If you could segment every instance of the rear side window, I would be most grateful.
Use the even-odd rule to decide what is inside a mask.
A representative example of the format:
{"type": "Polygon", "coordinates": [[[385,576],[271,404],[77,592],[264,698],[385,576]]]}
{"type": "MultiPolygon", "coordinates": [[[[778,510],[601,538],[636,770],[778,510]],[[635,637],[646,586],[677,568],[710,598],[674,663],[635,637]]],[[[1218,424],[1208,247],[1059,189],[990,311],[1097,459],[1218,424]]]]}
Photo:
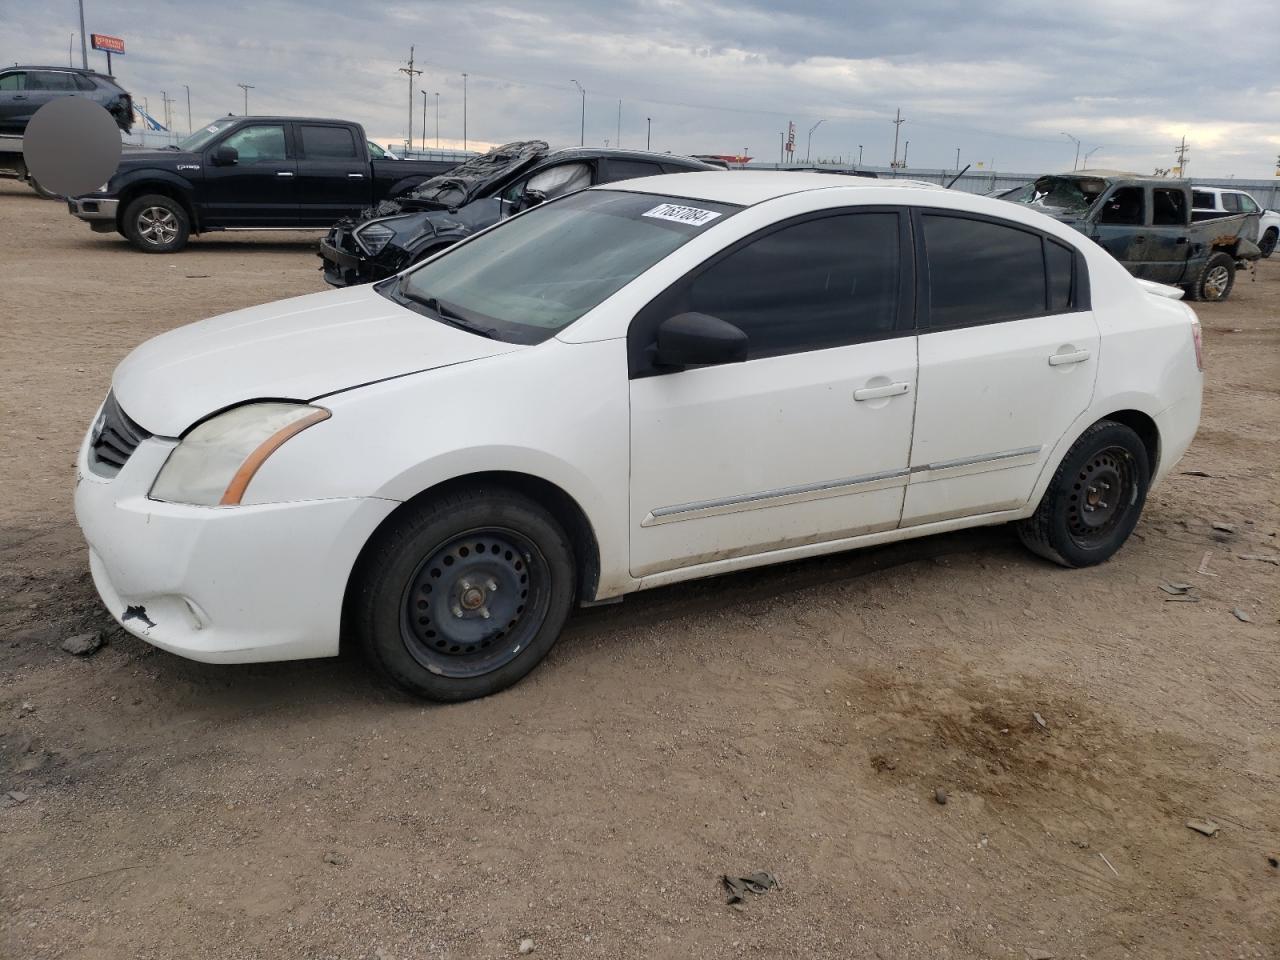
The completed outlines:
{"type": "Polygon", "coordinates": [[[992,222],[948,216],[925,214],[922,218],[929,278],[929,326],[934,327],[963,327],[1042,315],[1046,312],[1046,268],[1040,235],[992,222]]]}
{"type": "Polygon", "coordinates": [[[76,87],[73,75],[61,72],[43,71],[33,71],[28,77],[28,89],[35,89],[51,91],[74,91],[76,87]]]}
{"type": "Polygon", "coordinates": [[[74,78],[77,89],[81,91],[92,91],[97,89],[96,85],[90,78],[77,74],[74,78]]]}
{"type": "Polygon", "coordinates": [[[1153,225],[1181,225],[1187,223],[1187,213],[1185,205],[1185,193],[1180,190],[1158,188],[1153,191],[1153,225]]]}
{"type": "Polygon", "coordinates": [[[1240,199],[1240,195],[1233,193],[1223,193],[1222,197],[1224,208],[1229,212],[1240,212],[1241,208],[1240,199]]]}
{"type": "Polygon", "coordinates": [[[353,159],[358,157],[354,135],[349,128],[332,126],[302,125],[301,134],[303,154],[306,159],[353,159]]]}
{"type": "Polygon", "coordinates": [[[896,329],[900,262],[898,213],[840,214],[796,223],[751,240],[690,280],[670,314],[688,311],[707,313],[740,327],[748,336],[750,359],[836,347],[881,337],[896,329]]]}
{"type": "Polygon", "coordinates": [[[1048,308],[1050,313],[1064,313],[1070,311],[1074,305],[1073,296],[1073,270],[1074,254],[1069,248],[1055,241],[1046,239],[1044,244],[1049,300],[1048,308]]]}
{"type": "Polygon", "coordinates": [[[642,161],[623,159],[608,159],[605,164],[604,179],[600,182],[612,182],[626,179],[646,177],[661,174],[663,170],[660,164],[642,161]]]}
{"type": "Polygon", "coordinates": [[[0,76],[0,91],[14,91],[26,89],[26,74],[23,72],[11,72],[0,76]]]}
{"type": "Polygon", "coordinates": [[[1216,209],[1215,199],[1212,193],[1201,191],[1193,191],[1193,208],[1209,210],[1216,209]]]}

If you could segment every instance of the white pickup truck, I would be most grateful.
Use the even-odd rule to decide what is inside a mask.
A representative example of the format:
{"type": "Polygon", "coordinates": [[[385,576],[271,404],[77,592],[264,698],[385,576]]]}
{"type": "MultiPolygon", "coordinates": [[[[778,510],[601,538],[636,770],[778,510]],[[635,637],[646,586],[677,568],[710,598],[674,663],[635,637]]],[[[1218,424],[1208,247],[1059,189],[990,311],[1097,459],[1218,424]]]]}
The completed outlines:
{"type": "Polygon", "coordinates": [[[1212,187],[1197,186],[1193,188],[1193,205],[1192,216],[1193,222],[1240,214],[1258,213],[1260,217],[1259,229],[1256,241],[1263,257],[1270,257],[1275,250],[1280,233],[1280,212],[1262,208],[1251,194],[1244,191],[1212,187]]]}

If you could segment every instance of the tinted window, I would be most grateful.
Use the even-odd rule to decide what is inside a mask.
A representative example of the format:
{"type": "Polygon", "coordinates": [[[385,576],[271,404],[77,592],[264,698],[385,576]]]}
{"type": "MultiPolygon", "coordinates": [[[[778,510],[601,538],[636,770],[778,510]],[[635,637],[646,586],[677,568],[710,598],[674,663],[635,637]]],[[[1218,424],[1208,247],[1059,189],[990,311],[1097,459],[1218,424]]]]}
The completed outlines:
{"type": "Polygon", "coordinates": [[[1222,199],[1224,208],[1230,212],[1240,212],[1240,198],[1239,194],[1231,193],[1222,193],[1222,199]]]}
{"type": "Polygon", "coordinates": [[[601,182],[609,182],[633,178],[640,178],[656,175],[663,172],[660,164],[643,161],[623,159],[610,159],[606,162],[605,179],[601,182]]]}
{"type": "Polygon", "coordinates": [[[1187,223],[1187,217],[1185,203],[1185,194],[1180,190],[1158,188],[1153,191],[1153,225],[1181,225],[1187,223]]]}
{"type": "Polygon", "coordinates": [[[990,222],[926,214],[922,218],[929,273],[930,304],[929,322],[932,327],[968,326],[1040,315],[1046,310],[1045,264],[1039,235],[990,222]]]}
{"type": "Polygon", "coordinates": [[[228,136],[223,144],[238,150],[240,164],[261,161],[280,161],[286,159],[285,134],[283,125],[254,125],[243,128],[228,136]]]}
{"type": "Polygon", "coordinates": [[[26,76],[24,72],[12,72],[0,76],[0,90],[11,91],[18,90],[22,90],[26,88],[25,80],[26,76]]]}
{"type": "Polygon", "coordinates": [[[303,155],[308,159],[353,159],[358,156],[354,137],[350,129],[343,127],[304,125],[300,127],[301,132],[303,155]]]}
{"type": "Polygon", "coordinates": [[[1212,193],[1201,191],[1193,191],[1193,208],[1200,209],[1211,210],[1216,208],[1215,199],[1212,193]]]}
{"type": "Polygon", "coordinates": [[[28,89],[37,89],[51,91],[74,91],[76,87],[73,75],[67,73],[46,71],[34,71],[28,75],[28,89]]]}
{"type": "Polygon", "coordinates": [[[1049,313],[1061,313],[1069,311],[1073,305],[1072,298],[1073,254],[1070,249],[1054,241],[1046,239],[1044,248],[1048,278],[1049,300],[1049,313]]]}
{"type": "Polygon", "coordinates": [[[1142,187],[1123,187],[1114,191],[1105,202],[1099,218],[1099,223],[1122,225],[1143,225],[1145,221],[1145,209],[1143,191],[1142,187]]]}
{"type": "Polygon", "coordinates": [[[77,89],[81,91],[92,91],[96,89],[96,85],[90,78],[77,74],[74,78],[77,89]]]}
{"type": "Polygon", "coordinates": [[[748,334],[750,358],[829,348],[889,334],[895,327],[899,281],[899,218],[895,212],[835,215],[790,225],[751,241],[695,277],[685,288],[673,313],[689,311],[707,313],[737,326],[748,334]]]}

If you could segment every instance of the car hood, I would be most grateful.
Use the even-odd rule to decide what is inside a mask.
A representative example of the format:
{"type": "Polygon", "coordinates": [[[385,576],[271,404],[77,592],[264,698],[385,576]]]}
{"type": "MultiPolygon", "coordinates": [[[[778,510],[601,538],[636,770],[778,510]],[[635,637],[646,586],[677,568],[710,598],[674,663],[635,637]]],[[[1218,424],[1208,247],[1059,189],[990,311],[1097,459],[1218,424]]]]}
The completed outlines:
{"type": "Polygon", "coordinates": [[[474,201],[457,210],[441,210],[392,216],[377,219],[395,232],[391,244],[406,251],[415,252],[439,238],[455,242],[492,225],[510,213],[512,205],[495,196],[474,201]]]}
{"type": "Polygon", "coordinates": [[[252,400],[275,399],[307,401],[365,384],[518,350],[521,346],[492,340],[452,327],[399,306],[367,285],[340,291],[319,293],[244,309],[174,329],[142,344],[126,357],[114,373],[112,389],[122,409],[150,433],[176,437],[209,414],[252,400]]]}

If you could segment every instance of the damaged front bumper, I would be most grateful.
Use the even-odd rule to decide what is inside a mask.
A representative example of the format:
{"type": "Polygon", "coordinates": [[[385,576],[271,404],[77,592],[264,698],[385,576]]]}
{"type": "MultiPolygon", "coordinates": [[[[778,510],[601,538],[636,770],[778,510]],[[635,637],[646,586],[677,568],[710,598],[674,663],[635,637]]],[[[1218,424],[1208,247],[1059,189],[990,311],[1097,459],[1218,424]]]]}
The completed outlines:
{"type": "Polygon", "coordinates": [[[89,468],[86,445],[79,452],[75,513],[89,546],[90,567],[96,588],[112,616],[130,633],[160,648],[190,659],[214,663],[258,662],[330,656],[338,654],[341,608],[349,576],[363,544],[397,504],[387,500],[354,498],[229,507],[203,507],[157,502],[146,497],[152,482],[175,444],[171,439],[144,439],[114,478],[103,478],[89,468]]]}
{"type": "Polygon", "coordinates": [[[343,287],[373,282],[386,278],[399,271],[407,257],[404,251],[390,244],[375,257],[371,257],[359,250],[349,232],[340,227],[335,227],[320,243],[318,254],[322,260],[323,279],[332,286],[343,287]]]}

